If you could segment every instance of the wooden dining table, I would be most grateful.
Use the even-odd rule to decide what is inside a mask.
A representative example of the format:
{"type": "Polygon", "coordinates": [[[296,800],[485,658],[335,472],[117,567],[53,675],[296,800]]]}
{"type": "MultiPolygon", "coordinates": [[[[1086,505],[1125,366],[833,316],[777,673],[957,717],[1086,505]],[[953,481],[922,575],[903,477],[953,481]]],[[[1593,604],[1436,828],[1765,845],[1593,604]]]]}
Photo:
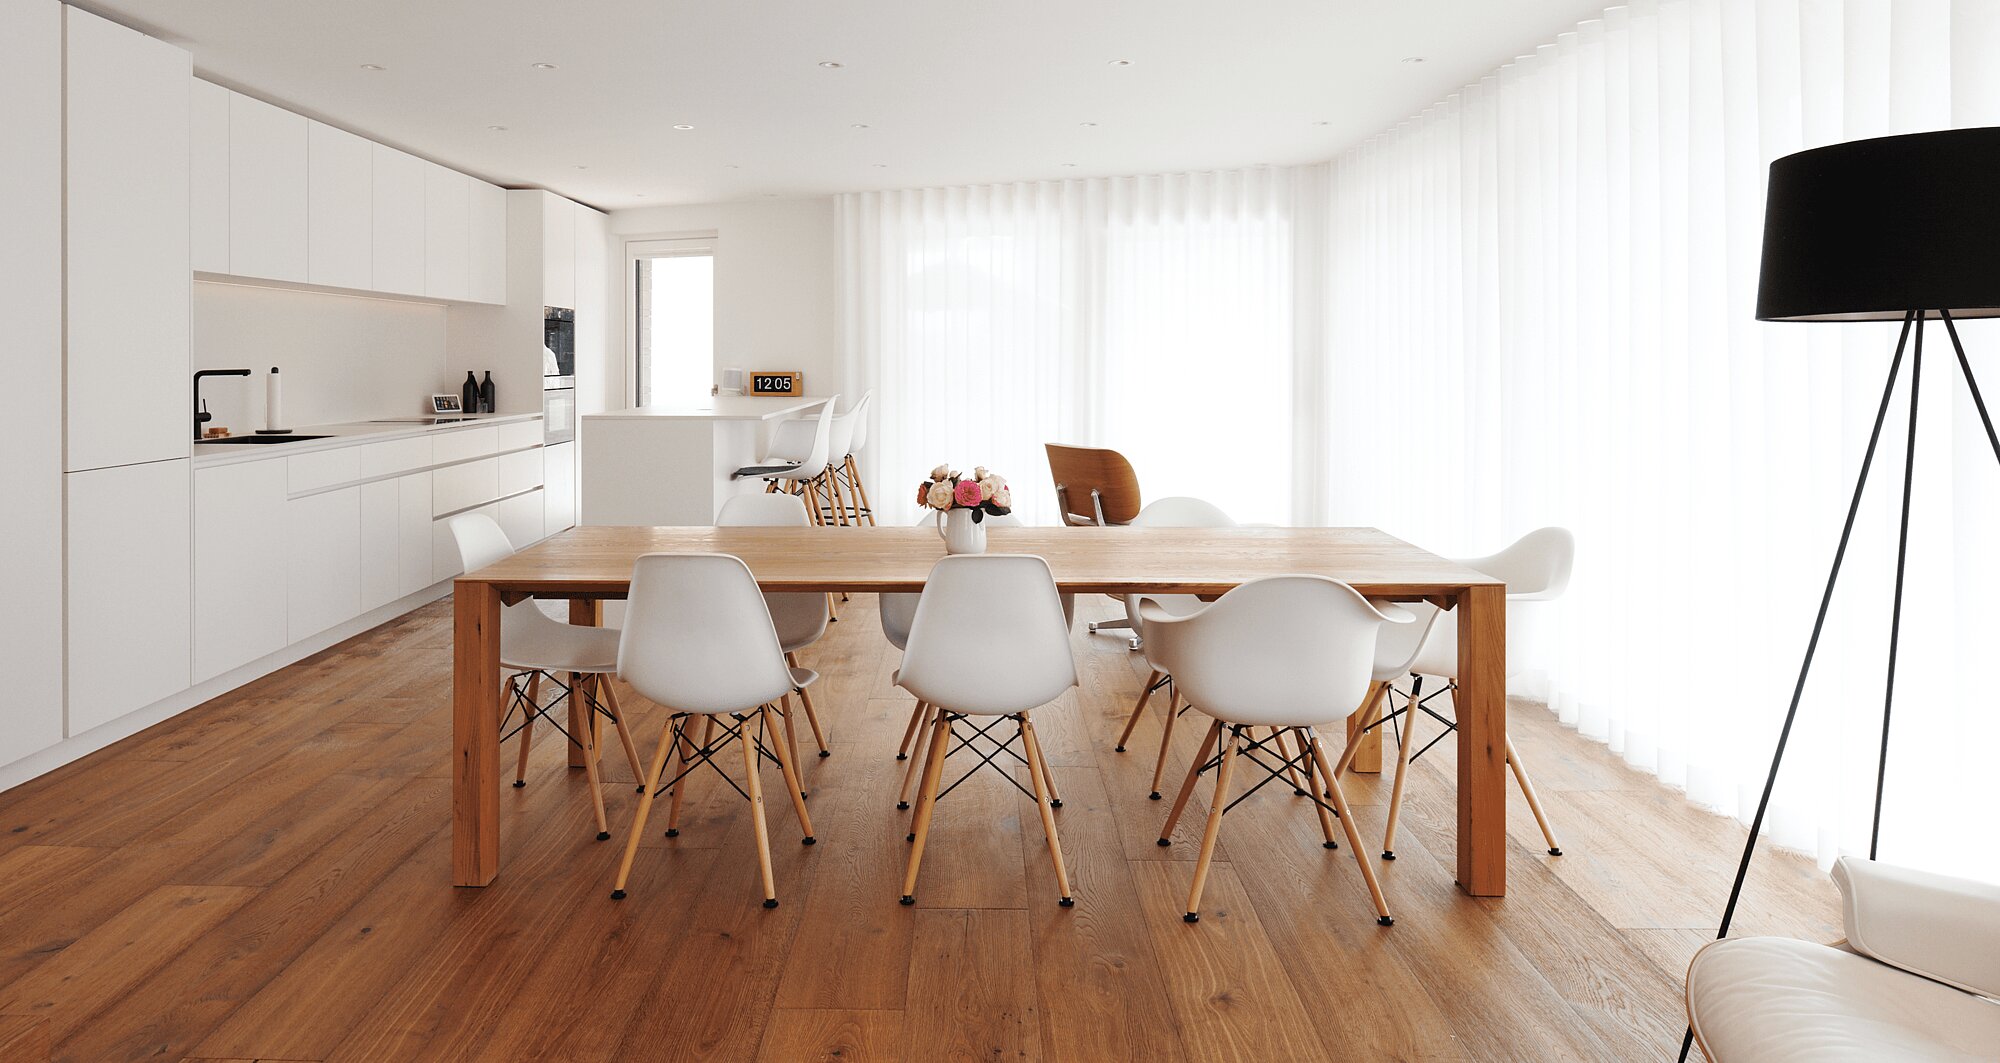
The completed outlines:
{"type": "MultiPolygon", "coordinates": [[[[1505,584],[1372,528],[994,528],[989,530],[989,552],[1037,554],[1046,560],[1061,592],[1220,595],[1244,582],[1265,576],[1306,573],[1341,579],[1370,597],[1395,601],[1429,601],[1455,612],[1458,626],[1456,881],[1474,896],[1503,896],[1506,883],[1505,584]]],[[[486,886],[500,871],[498,722],[502,703],[501,606],[529,597],[572,599],[572,622],[593,622],[600,601],[626,597],[635,559],[646,553],[728,553],[742,559],[765,592],[920,592],[931,567],[945,552],[931,528],[797,528],[584,526],[569,529],[456,581],[454,590],[453,883],[462,886],[486,886]]]]}

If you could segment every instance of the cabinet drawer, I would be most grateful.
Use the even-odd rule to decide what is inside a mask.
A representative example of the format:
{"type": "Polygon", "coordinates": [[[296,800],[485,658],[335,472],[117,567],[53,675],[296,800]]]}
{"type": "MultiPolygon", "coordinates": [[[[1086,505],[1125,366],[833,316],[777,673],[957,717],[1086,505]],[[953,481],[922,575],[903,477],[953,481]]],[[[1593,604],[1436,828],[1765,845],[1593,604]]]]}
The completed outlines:
{"type": "Polygon", "coordinates": [[[433,516],[441,516],[493,501],[499,496],[499,461],[493,457],[437,469],[432,474],[433,516]]]}
{"type": "Polygon", "coordinates": [[[540,445],[544,438],[544,429],[541,421],[526,421],[496,426],[500,434],[498,450],[505,451],[516,450],[540,445]]]}
{"type": "Polygon", "coordinates": [[[516,494],[542,485],[544,473],[542,456],[539,449],[502,454],[499,458],[499,473],[498,496],[506,496],[516,494]]]}
{"type": "Polygon", "coordinates": [[[338,449],[295,455],[288,458],[288,493],[295,495],[343,483],[349,483],[360,478],[359,447],[343,447],[338,449]]]}
{"type": "Polygon", "coordinates": [[[500,500],[498,521],[512,544],[518,549],[539,541],[544,537],[545,523],[545,502],[541,491],[536,490],[500,500]]]}
{"type": "Polygon", "coordinates": [[[442,464],[495,454],[501,449],[498,427],[494,426],[453,430],[432,436],[434,463],[442,464]]]}
{"type": "Polygon", "coordinates": [[[364,477],[384,476],[424,468],[432,463],[432,448],[430,440],[418,437],[364,445],[360,449],[360,474],[364,477]]]}

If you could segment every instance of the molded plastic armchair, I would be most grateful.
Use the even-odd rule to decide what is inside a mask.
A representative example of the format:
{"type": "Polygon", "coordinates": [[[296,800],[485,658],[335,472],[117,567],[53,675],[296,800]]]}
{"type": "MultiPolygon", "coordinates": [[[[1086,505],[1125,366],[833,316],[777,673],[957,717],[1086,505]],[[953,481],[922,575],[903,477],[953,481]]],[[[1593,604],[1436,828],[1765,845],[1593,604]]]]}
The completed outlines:
{"type": "Polygon", "coordinates": [[[1145,599],[1140,613],[1149,635],[1151,658],[1172,674],[1181,697],[1213,720],[1162,830],[1158,843],[1165,847],[1200,775],[1211,765],[1219,770],[1184,919],[1195,922],[1223,816],[1228,809],[1233,769],[1240,755],[1268,774],[1251,791],[1285,775],[1299,792],[1298,772],[1302,772],[1328,849],[1338,848],[1321,790],[1330,798],[1384,927],[1393,921],[1369,860],[1364,855],[1351,811],[1314,729],[1342,718],[1342,706],[1358,704],[1372,679],[1378,634],[1384,624],[1411,623],[1411,615],[1396,606],[1377,606],[1345,583],[1317,575],[1266,577],[1239,585],[1199,612],[1178,616],[1145,599]],[[1283,741],[1288,732],[1301,751],[1294,757],[1283,741]],[[1268,728],[1271,737],[1256,739],[1255,728],[1268,728]]]}
{"type": "Polygon", "coordinates": [[[1833,947],[1769,936],[1712,941],[1693,956],[1686,980],[1687,1009],[1696,1044],[1711,1063],[1820,1063],[1832,1060],[1959,1063],[2000,1058],[2000,887],[1843,856],[1831,872],[1845,899],[1846,941],[1833,947]]]}

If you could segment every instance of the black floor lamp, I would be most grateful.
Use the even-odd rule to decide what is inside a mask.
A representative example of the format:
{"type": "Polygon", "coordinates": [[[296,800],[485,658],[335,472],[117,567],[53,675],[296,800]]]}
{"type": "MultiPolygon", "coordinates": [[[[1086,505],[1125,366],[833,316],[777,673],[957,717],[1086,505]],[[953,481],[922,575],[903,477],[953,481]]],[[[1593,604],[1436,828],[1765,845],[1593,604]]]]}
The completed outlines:
{"type": "MultiPolygon", "coordinates": [[[[1996,459],[2000,461],[2000,442],[1954,325],[1954,319],[2000,316],[2000,203],[1990,184],[2000,171],[2000,128],[1976,128],[1867,139],[1800,152],[1775,161],[1770,167],[1757,315],[1761,321],[1902,321],[1902,326],[1822,597],[1717,936],[1729,932],[1821,635],[1906,351],[1910,352],[1909,415],[1878,764],[1869,857],[1875,859],[1879,840],[1909,534],[1911,493],[1926,320],[1942,321],[1996,459]]],[[[1680,1058],[1686,1060],[1692,1041],[1691,1027],[1683,1039],[1680,1058]]]]}

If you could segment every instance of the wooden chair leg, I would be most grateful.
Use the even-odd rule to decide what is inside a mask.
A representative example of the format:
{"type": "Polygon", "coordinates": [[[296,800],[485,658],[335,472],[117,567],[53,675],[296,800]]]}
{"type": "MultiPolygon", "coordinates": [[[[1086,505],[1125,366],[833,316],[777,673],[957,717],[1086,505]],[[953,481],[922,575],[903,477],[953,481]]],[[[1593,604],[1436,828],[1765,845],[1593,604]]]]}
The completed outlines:
{"type": "Polygon", "coordinates": [[[925,714],[925,703],[920,700],[913,706],[908,724],[901,741],[896,757],[898,761],[906,760],[913,739],[918,731],[925,714]]]}
{"type": "Polygon", "coordinates": [[[1048,776],[1044,757],[1029,715],[1023,712],[1017,719],[1028,754],[1031,782],[1042,821],[1060,893],[1059,905],[1063,907],[1072,907],[1074,903],[1060,846],[1053,809],[1059,801],[1052,802],[1045,798],[1045,793],[1053,794],[1053,785],[1048,776]]]}
{"type": "Polygon", "coordinates": [[[876,521],[872,511],[872,506],[868,499],[863,480],[856,461],[851,454],[846,457],[846,463],[854,492],[860,503],[862,513],[870,526],[876,526],[876,521]]]}
{"type": "MultiPolygon", "coordinates": [[[[688,739],[687,730],[693,723],[693,718],[684,718],[679,729],[679,739],[680,753],[676,768],[677,782],[673,788],[670,802],[668,826],[664,834],[668,837],[677,837],[679,833],[678,822],[688,781],[685,776],[697,750],[706,750],[712,734],[714,717],[703,715],[701,719],[702,728],[698,747],[688,739]]],[[[649,790],[658,787],[656,781],[649,790]]]]}
{"type": "Polygon", "coordinates": [[[1561,856],[1562,852],[1532,784],[1518,758],[1511,736],[1506,742],[1505,752],[1508,765],[1512,768],[1517,783],[1521,789],[1542,832],[1550,855],[1561,856]]]}
{"type": "MultiPolygon", "coordinates": [[[[584,745],[586,778],[589,789],[598,830],[597,839],[601,841],[610,839],[606,817],[599,773],[599,760],[594,727],[587,725],[580,728],[578,738],[584,745]]],[[[572,698],[582,696],[601,678],[593,674],[580,677],[581,685],[572,687],[572,698]]]]}
{"type": "Polygon", "coordinates": [[[1168,711],[1164,726],[1151,783],[1149,797],[1153,800],[1161,800],[1161,794],[1159,789],[1164,767],[1170,748],[1172,736],[1180,708],[1180,700],[1177,686],[1171,693],[1168,711]]]}
{"type": "MultiPolygon", "coordinates": [[[[782,705],[781,712],[784,732],[782,743],[788,747],[790,754],[795,761],[799,758],[799,749],[795,724],[795,713],[790,703],[790,695],[786,695],[781,701],[782,705]]],[[[774,744],[778,744],[776,733],[773,734],[774,744]]],[[[804,796],[802,789],[799,795],[804,796]]]]}
{"type": "Polygon", "coordinates": [[[1163,847],[1171,845],[1170,837],[1193,790],[1200,771],[1209,758],[1219,738],[1222,725],[1218,720],[1211,724],[1196,756],[1190,765],[1187,775],[1160,834],[1157,844],[1163,847]]]}
{"type": "Polygon", "coordinates": [[[645,777],[646,784],[642,791],[630,835],[616,875],[612,899],[623,899],[626,895],[625,889],[643,831],[668,754],[676,745],[677,732],[672,719],[662,729],[662,736],[649,773],[645,777]]]}
{"type": "MultiPolygon", "coordinates": [[[[815,844],[816,840],[793,758],[795,754],[789,753],[782,743],[773,741],[772,745],[791,796],[791,800],[803,832],[802,844],[809,845],[815,844]]],[[[767,704],[761,710],[764,727],[775,739],[776,733],[771,706],[767,704]]]]}
{"type": "MultiPolygon", "coordinates": [[[[1039,766],[1042,779],[1048,790],[1049,803],[1052,808],[1060,809],[1063,803],[1052,772],[1046,759],[1045,752],[1038,740],[1027,749],[1031,759],[1039,766]]],[[[1024,746],[1028,744],[1024,738],[1024,746]]]]}
{"type": "Polygon", "coordinates": [[[758,760],[757,745],[750,721],[747,717],[739,722],[741,747],[746,773],[746,784],[764,894],[763,906],[768,909],[777,907],[774,879],[758,760]]]}
{"type": "Polygon", "coordinates": [[[1237,732],[1231,727],[1227,733],[1218,772],[1215,795],[1209,812],[1195,869],[1184,921],[1190,923],[1199,922],[1199,905],[1212,859],[1228,796],[1228,789],[1237,750],[1237,732]]]}
{"type": "Polygon", "coordinates": [[[1304,766],[1304,777],[1305,792],[1312,795],[1314,799],[1312,803],[1321,827],[1323,836],[1323,849],[1338,849],[1331,818],[1323,801],[1318,798],[1322,787],[1330,793],[1330,785],[1323,785],[1323,781],[1318,779],[1318,772],[1310,751],[1311,736],[1309,728],[1298,728],[1296,736],[1304,766]]]}
{"type": "MultiPolygon", "coordinates": [[[[932,744],[928,735],[923,738],[922,756],[912,759],[906,768],[905,776],[899,794],[897,810],[906,810],[910,808],[910,790],[913,782],[919,778],[927,771],[928,761],[932,744]]],[[[923,727],[930,727],[937,710],[935,706],[920,703],[920,707],[925,713],[923,727]]]]}
{"type": "Polygon", "coordinates": [[[636,788],[643,791],[643,765],[614,690],[615,680],[609,675],[603,675],[599,687],[606,704],[611,712],[615,730],[626,753],[635,778],[641,784],[636,788]]]}
{"type": "MultiPolygon", "coordinates": [[[[539,713],[539,682],[542,674],[538,670],[530,675],[527,694],[528,704],[520,737],[517,777],[513,785],[517,788],[524,787],[534,723],[539,713]]],[[[502,687],[509,694],[516,690],[515,681],[511,680],[502,687]]]]}
{"type": "Polygon", "coordinates": [[[1354,855],[1378,913],[1377,924],[1384,926],[1393,925],[1393,920],[1372,866],[1362,851],[1362,845],[1354,819],[1337,777],[1327,769],[1325,754],[1317,736],[1312,736],[1312,755],[1329,782],[1329,791],[1339,819],[1354,851],[1354,855]]]}
{"type": "Polygon", "coordinates": [[[1401,731],[1397,764],[1393,781],[1382,852],[1382,859],[1395,860],[1394,841],[1398,826],[1406,779],[1410,769],[1410,759],[1417,745],[1415,727],[1418,720],[1423,714],[1419,701],[1422,686],[1420,679],[1414,684],[1401,731]]]}
{"type": "Polygon", "coordinates": [[[1269,729],[1273,742],[1273,746],[1283,763],[1283,772],[1286,780],[1292,785],[1294,796],[1306,796],[1308,791],[1302,787],[1301,781],[1292,762],[1289,746],[1283,729],[1274,727],[1269,729]]]}
{"type": "Polygon", "coordinates": [[[1123,729],[1113,751],[1123,753],[1126,749],[1126,744],[1142,716],[1156,686],[1163,677],[1164,673],[1154,668],[1150,674],[1123,729]]]}
{"type": "Polygon", "coordinates": [[[951,723],[948,712],[939,707],[934,713],[935,720],[931,745],[926,757],[923,783],[918,795],[915,819],[910,840],[914,843],[909,862],[900,903],[906,906],[914,904],[914,890],[935,807],[944,762],[949,750],[951,723]]]}

